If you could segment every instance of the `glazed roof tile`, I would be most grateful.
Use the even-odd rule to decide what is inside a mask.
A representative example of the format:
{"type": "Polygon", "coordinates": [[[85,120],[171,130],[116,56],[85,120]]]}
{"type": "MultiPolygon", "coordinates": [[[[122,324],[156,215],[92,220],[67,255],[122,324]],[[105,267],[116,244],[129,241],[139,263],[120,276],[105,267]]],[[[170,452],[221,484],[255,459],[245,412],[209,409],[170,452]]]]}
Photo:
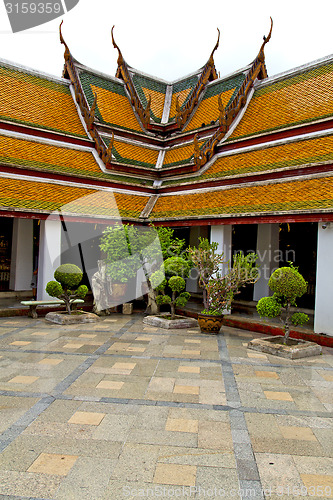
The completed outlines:
{"type": "Polygon", "coordinates": [[[295,141],[248,151],[219,157],[198,179],[221,178],[227,176],[246,174],[302,165],[323,162],[333,160],[333,134],[330,135],[295,141]]]}
{"type": "Polygon", "coordinates": [[[255,92],[241,121],[228,140],[236,139],[306,123],[333,116],[333,63],[330,62],[292,76],[287,76],[276,82],[262,84],[255,92]]]}
{"type": "Polygon", "coordinates": [[[167,84],[141,74],[134,73],[132,77],[135,88],[142,104],[145,109],[150,95],[151,99],[150,114],[152,120],[157,123],[161,122],[164,106],[165,96],[167,84]]]}
{"type": "MultiPolygon", "coordinates": [[[[193,161],[194,153],[194,145],[193,141],[184,145],[172,147],[172,148],[166,151],[163,164],[163,168],[168,167],[180,165],[187,164],[193,161]]],[[[199,142],[199,148],[204,142],[203,140],[199,142]]]]}
{"type": "Polygon", "coordinates": [[[159,197],[150,215],[151,220],[160,219],[168,220],[174,218],[182,219],[215,216],[225,217],[229,216],[266,215],[270,213],[279,214],[279,213],[304,211],[310,213],[315,210],[333,209],[333,175],[324,177],[303,179],[249,185],[241,187],[233,187],[217,190],[203,190],[199,192],[174,195],[163,195],[159,197]]]}
{"type": "MultiPolygon", "coordinates": [[[[112,149],[112,153],[114,158],[117,162],[122,163],[152,168],[155,168],[159,153],[159,150],[146,147],[131,143],[127,143],[119,140],[114,140],[112,149]]],[[[102,137],[108,146],[110,142],[110,139],[102,137]]]]}
{"type": "Polygon", "coordinates": [[[85,71],[80,71],[79,74],[81,84],[90,108],[94,100],[95,92],[97,95],[97,103],[95,115],[101,122],[106,124],[137,132],[143,132],[127,96],[124,86],[120,81],[104,78],[85,71]]]}
{"type": "Polygon", "coordinates": [[[193,130],[217,121],[219,117],[219,112],[218,99],[220,94],[224,108],[229,104],[243,82],[246,76],[242,73],[241,74],[235,75],[225,80],[219,80],[212,83],[208,86],[201,102],[184,130],[188,131],[193,130]]]}
{"type": "Polygon", "coordinates": [[[190,96],[198,81],[198,75],[191,75],[191,76],[174,83],[172,89],[172,97],[169,116],[169,122],[175,119],[176,113],[176,101],[178,96],[179,105],[181,109],[187,102],[190,96]]]}
{"type": "Polygon", "coordinates": [[[72,176],[79,176],[107,180],[115,180],[132,183],[138,183],[147,181],[135,178],[119,176],[102,172],[92,153],[92,152],[79,150],[31,141],[0,135],[0,163],[8,165],[15,165],[40,171],[44,171],[72,176]]]}
{"type": "Polygon", "coordinates": [[[41,76],[30,74],[21,70],[16,70],[10,67],[0,66],[0,119],[14,122],[76,136],[83,137],[87,136],[79,117],[68,86],[66,83],[55,82],[41,76]]]}
{"type": "Polygon", "coordinates": [[[71,215],[112,218],[124,217],[129,218],[138,218],[146,204],[149,197],[109,191],[101,191],[51,183],[30,181],[21,179],[0,177],[0,197],[1,201],[0,206],[8,210],[35,211],[41,211],[49,213],[57,211],[71,215]]]}

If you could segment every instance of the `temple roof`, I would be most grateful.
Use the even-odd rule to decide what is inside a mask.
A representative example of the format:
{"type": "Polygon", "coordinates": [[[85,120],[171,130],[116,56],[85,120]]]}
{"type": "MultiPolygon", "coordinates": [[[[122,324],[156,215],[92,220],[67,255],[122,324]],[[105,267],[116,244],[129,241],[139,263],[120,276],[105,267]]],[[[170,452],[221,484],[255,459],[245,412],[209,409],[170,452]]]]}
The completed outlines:
{"type": "Polygon", "coordinates": [[[142,73],[127,64],[112,35],[112,40],[118,52],[118,66],[116,77],[100,73],[79,63],[72,55],[60,31],[60,38],[65,47],[65,65],[63,78],[50,77],[8,62],[0,62],[0,211],[45,215],[66,205],[69,216],[110,220],[119,217],[138,222],[170,223],[219,220],[223,223],[241,222],[242,218],[259,217],[279,218],[287,214],[295,214],[322,217],[333,211],[333,56],[269,78],[265,66],[264,48],[272,34],[272,26],[253,62],[229,75],[219,77],[214,64],[213,55],[219,44],[219,38],[206,64],[188,76],[169,82],[142,73]]]}

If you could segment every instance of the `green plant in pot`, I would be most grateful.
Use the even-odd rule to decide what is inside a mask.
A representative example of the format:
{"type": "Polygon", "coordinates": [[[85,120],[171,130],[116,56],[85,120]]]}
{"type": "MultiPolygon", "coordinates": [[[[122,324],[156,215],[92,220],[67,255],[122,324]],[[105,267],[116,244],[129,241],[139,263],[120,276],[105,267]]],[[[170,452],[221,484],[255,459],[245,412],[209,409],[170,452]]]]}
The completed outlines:
{"type": "Polygon", "coordinates": [[[305,324],[309,319],[307,314],[296,312],[292,314],[291,307],[297,307],[296,303],[296,299],[304,295],[307,289],[307,283],[296,267],[290,262],[288,267],[282,267],[274,271],[271,276],[268,283],[269,287],[275,293],[270,297],[264,297],[259,300],[257,306],[257,310],[260,316],[272,318],[279,317],[284,326],[284,334],[283,343],[287,344],[289,339],[291,323],[296,326],[305,324]]]}
{"type": "Polygon", "coordinates": [[[166,304],[170,305],[171,312],[170,319],[172,320],[176,319],[176,315],[175,311],[176,307],[184,307],[191,296],[185,289],[186,283],[184,278],[188,277],[191,264],[186,260],[180,257],[176,256],[166,259],[161,267],[161,269],[152,274],[150,278],[151,283],[156,293],[156,300],[159,305],[166,304]],[[168,294],[168,288],[172,292],[168,294]]]}
{"type": "Polygon", "coordinates": [[[239,253],[235,255],[231,266],[229,261],[225,261],[223,253],[218,253],[218,244],[215,242],[210,243],[206,238],[200,238],[199,247],[189,248],[189,255],[191,260],[198,271],[199,279],[199,285],[203,290],[203,301],[204,309],[198,316],[198,320],[201,331],[208,333],[218,333],[222,325],[223,317],[224,313],[230,310],[235,296],[240,290],[244,286],[255,283],[259,277],[258,268],[256,264],[257,255],[253,253],[246,255],[239,253]],[[222,264],[226,268],[225,272],[221,272],[222,264]]]}
{"type": "Polygon", "coordinates": [[[83,271],[76,265],[67,263],[59,266],[54,273],[54,277],[56,281],[47,282],[46,291],[49,295],[63,300],[68,314],[72,314],[72,304],[77,299],[83,299],[86,295],[88,291],[87,286],[83,285],[78,286],[83,277],[83,271]]]}

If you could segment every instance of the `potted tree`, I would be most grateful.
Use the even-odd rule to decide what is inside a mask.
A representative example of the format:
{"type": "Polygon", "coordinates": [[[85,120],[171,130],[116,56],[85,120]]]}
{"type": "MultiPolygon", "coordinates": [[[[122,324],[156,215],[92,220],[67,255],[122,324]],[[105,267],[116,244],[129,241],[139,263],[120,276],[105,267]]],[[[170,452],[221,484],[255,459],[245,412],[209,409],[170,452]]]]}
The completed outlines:
{"type": "Polygon", "coordinates": [[[249,343],[248,347],[280,356],[294,359],[321,353],[321,346],[314,343],[305,341],[301,339],[295,339],[289,338],[291,323],[295,326],[305,324],[309,319],[308,315],[301,312],[292,312],[292,308],[297,308],[296,299],[304,295],[307,289],[307,283],[296,267],[290,262],[288,267],[282,267],[274,271],[271,276],[268,283],[269,287],[275,293],[270,297],[264,297],[259,300],[257,306],[257,311],[261,317],[265,317],[274,318],[279,317],[283,325],[284,336],[277,336],[267,337],[263,339],[254,339],[249,343]]]}
{"type": "Polygon", "coordinates": [[[187,328],[193,326],[197,326],[197,322],[191,318],[185,318],[181,316],[177,316],[175,312],[175,307],[184,307],[191,296],[185,289],[186,284],[185,279],[188,275],[191,267],[191,263],[180,256],[169,257],[164,261],[160,269],[150,276],[150,282],[156,295],[156,302],[160,305],[166,304],[170,305],[171,313],[161,314],[157,316],[149,316],[144,318],[145,323],[166,328],[187,328]]]}
{"type": "Polygon", "coordinates": [[[83,277],[83,271],[76,265],[67,263],[59,266],[55,271],[54,274],[55,281],[48,282],[46,286],[46,291],[50,296],[55,297],[65,304],[66,308],[65,314],[62,312],[50,312],[46,314],[46,319],[56,323],[70,323],[95,321],[99,318],[95,315],[90,313],[86,313],[82,311],[73,311],[73,305],[77,302],[82,302],[88,291],[87,285],[79,285],[83,277]]]}
{"type": "Polygon", "coordinates": [[[230,310],[235,295],[239,292],[240,288],[248,284],[257,282],[258,276],[258,268],[256,265],[257,256],[253,253],[246,255],[239,253],[234,256],[232,266],[229,261],[225,261],[223,253],[217,253],[218,244],[214,242],[210,243],[206,238],[200,240],[198,248],[189,248],[190,259],[197,268],[199,276],[199,285],[203,290],[203,297],[204,309],[198,316],[199,325],[203,333],[211,333],[215,334],[219,333],[223,320],[223,316],[225,312],[230,310]],[[222,264],[228,268],[222,275],[221,268],[222,264]]]}

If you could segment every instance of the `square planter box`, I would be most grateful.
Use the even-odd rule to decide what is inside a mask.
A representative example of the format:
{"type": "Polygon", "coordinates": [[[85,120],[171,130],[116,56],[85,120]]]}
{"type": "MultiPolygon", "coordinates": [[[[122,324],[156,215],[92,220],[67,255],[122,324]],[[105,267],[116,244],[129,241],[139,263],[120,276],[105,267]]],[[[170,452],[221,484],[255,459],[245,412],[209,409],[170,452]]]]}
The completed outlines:
{"type": "Polygon", "coordinates": [[[291,359],[296,359],[313,356],[320,355],[322,351],[322,347],[316,343],[299,339],[288,339],[288,345],[283,345],[283,336],[273,336],[260,339],[253,339],[248,344],[248,348],[254,350],[273,355],[291,359]]]}
{"type": "Polygon", "coordinates": [[[83,311],[73,311],[70,315],[66,312],[50,312],[46,314],[45,319],[50,322],[63,325],[73,324],[88,323],[99,321],[100,319],[96,314],[83,311]]]}
{"type": "Polygon", "coordinates": [[[168,329],[176,329],[196,327],[199,325],[196,319],[179,316],[176,316],[176,319],[172,320],[167,319],[162,317],[166,315],[162,315],[158,316],[147,316],[143,319],[143,323],[157,327],[168,329]]]}

